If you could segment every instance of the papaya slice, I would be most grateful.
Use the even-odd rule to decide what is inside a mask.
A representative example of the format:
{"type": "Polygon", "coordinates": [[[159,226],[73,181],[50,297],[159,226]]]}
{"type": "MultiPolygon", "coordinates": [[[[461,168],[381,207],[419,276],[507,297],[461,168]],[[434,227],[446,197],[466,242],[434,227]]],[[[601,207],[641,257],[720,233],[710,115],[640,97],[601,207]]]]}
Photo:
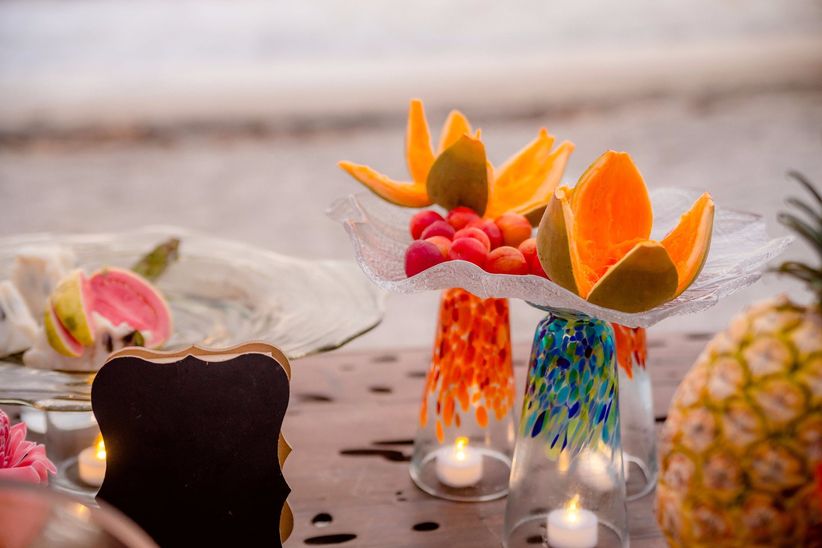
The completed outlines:
{"type": "Polygon", "coordinates": [[[471,133],[471,127],[467,118],[459,110],[452,110],[449,114],[443,126],[437,151],[438,155],[455,143],[462,135],[471,133]]]}
{"type": "Polygon", "coordinates": [[[518,203],[513,203],[508,210],[525,215],[534,226],[538,226],[543,211],[552,198],[554,192],[560,182],[569,158],[575,147],[573,143],[565,141],[552,151],[541,165],[536,167],[530,179],[530,187],[529,196],[518,203]]]}
{"type": "Polygon", "coordinates": [[[569,242],[572,249],[572,258],[577,254],[579,261],[574,266],[576,281],[581,296],[585,297],[613,263],[614,251],[628,241],[648,240],[653,224],[653,214],[645,182],[629,155],[621,152],[609,151],[598,158],[582,175],[574,190],[571,207],[575,218],[573,232],[569,232],[569,242]]]}
{"type": "Polygon", "coordinates": [[[713,201],[708,193],[704,193],[695,202],[689,211],[682,215],[678,224],[661,242],[672,259],[678,272],[679,281],[674,297],[678,296],[690,286],[699,274],[706,262],[712,234],[715,207],[713,201]]]}
{"type": "Polygon", "coordinates": [[[394,204],[405,207],[425,207],[430,205],[434,202],[428,196],[425,184],[401,182],[397,182],[365,165],[361,165],[341,160],[337,165],[364,185],[370,190],[385,200],[394,204]]]}
{"type": "Polygon", "coordinates": [[[598,280],[587,295],[587,300],[593,304],[630,313],[647,311],[674,298],[678,285],[678,276],[676,266],[663,245],[659,242],[649,240],[638,243],[621,259],[609,268],[605,274],[598,280]]]}
{"type": "Polygon", "coordinates": [[[500,167],[492,189],[491,199],[486,213],[487,217],[492,219],[514,209],[511,204],[516,205],[528,200],[532,196],[535,185],[539,184],[542,173],[538,173],[537,170],[544,172],[543,167],[547,160],[554,142],[554,137],[550,136],[543,128],[535,139],[510,158],[500,167]]]}
{"type": "Polygon", "coordinates": [[[480,215],[485,212],[488,201],[488,181],[489,175],[485,150],[483,142],[468,135],[463,135],[452,145],[442,152],[431,167],[427,180],[427,194],[434,202],[448,210],[461,206],[469,207],[480,215]]]}
{"type": "Polygon", "coordinates": [[[406,134],[406,160],[409,173],[413,181],[418,184],[424,184],[434,160],[434,154],[431,147],[430,133],[422,102],[418,100],[412,100],[409,107],[409,111],[406,134]]]}
{"type": "Polygon", "coordinates": [[[539,225],[536,238],[538,259],[548,277],[562,287],[574,293],[579,294],[574,277],[568,237],[568,225],[573,223],[573,214],[570,210],[569,200],[572,190],[566,187],[560,187],[549,203],[539,225]]]}

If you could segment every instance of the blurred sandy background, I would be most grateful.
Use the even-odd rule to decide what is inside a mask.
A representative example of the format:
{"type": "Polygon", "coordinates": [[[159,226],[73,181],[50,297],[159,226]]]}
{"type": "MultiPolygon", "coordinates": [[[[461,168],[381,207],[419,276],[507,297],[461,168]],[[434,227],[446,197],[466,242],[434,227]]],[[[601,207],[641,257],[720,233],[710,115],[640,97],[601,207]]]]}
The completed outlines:
{"type": "MultiPolygon", "coordinates": [[[[341,158],[366,163],[396,177],[404,174],[402,147],[405,110],[410,96],[424,98],[435,129],[451,107],[461,108],[483,132],[492,161],[500,162],[532,138],[540,126],[578,145],[566,174],[569,183],[607,147],[630,151],[651,187],[681,185],[710,190],[720,205],[765,214],[773,235],[785,233],[774,218],[785,197],[799,191],[783,174],[795,168],[822,184],[822,2],[809,0],[779,2],[730,0],[587,2],[529,0],[512,5],[487,0],[401,3],[369,1],[261,2],[125,2],[72,0],[0,2],[0,235],[39,231],[110,231],[157,223],[172,224],[250,242],[282,253],[306,257],[352,258],[343,229],[324,217],[324,209],[335,198],[360,189],[334,165],[341,158]]],[[[430,345],[438,295],[391,296],[385,323],[353,344],[356,348],[430,345]]],[[[771,276],[704,313],[669,319],[653,329],[709,331],[719,329],[748,302],[782,290],[807,298],[793,283],[771,276]]],[[[540,314],[519,302],[513,305],[514,338],[527,341],[540,314]]],[[[808,258],[811,251],[797,242],[785,257],[808,258]]]]}

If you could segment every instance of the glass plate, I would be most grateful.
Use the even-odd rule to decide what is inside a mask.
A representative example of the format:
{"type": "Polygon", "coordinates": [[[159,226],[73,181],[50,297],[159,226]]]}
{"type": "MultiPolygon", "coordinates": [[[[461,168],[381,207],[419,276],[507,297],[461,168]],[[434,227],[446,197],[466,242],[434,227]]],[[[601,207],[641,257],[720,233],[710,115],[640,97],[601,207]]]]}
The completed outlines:
{"type": "MultiPolygon", "coordinates": [[[[249,245],[199,234],[182,228],[160,226],[113,234],[36,234],[0,238],[0,279],[8,278],[14,258],[21,248],[65,246],[75,253],[78,265],[88,272],[106,265],[129,267],[141,256],[166,239],[177,236],[181,240],[179,258],[156,282],[168,300],[173,314],[174,333],[166,348],[196,344],[214,347],[224,347],[251,340],[260,340],[276,345],[291,359],[337,348],[378,325],[384,313],[384,293],[367,280],[353,261],[307,260],[284,256],[249,245]]],[[[32,369],[0,360],[0,403],[20,403],[51,410],[90,410],[89,394],[92,375],[32,369]]]]}
{"type": "MultiPolygon", "coordinates": [[[[719,299],[759,280],[768,261],[780,253],[792,241],[791,237],[769,239],[762,216],[716,207],[711,246],[704,268],[693,284],[678,298],[643,313],[626,313],[592,304],[547,279],[532,275],[511,275],[491,274],[466,261],[446,261],[408,279],[404,272],[404,252],[410,242],[407,226],[411,216],[418,211],[389,204],[373,194],[364,192],[336,201],[328,211],[329,216],[343,224],[353,243],[356,258],[365,273],[378,285],[386,290],[403,293],[460,287],[482,298],[520,298],[540,308],[574,310],[597,318],[631,327],[648,327],[672,315],[696,312],[714,305],[719,299]]],[[[650,192],[654,215],[653,239],[661,240],[674,226],[701,193],[682,188],[658,188],[650,192]]]]}

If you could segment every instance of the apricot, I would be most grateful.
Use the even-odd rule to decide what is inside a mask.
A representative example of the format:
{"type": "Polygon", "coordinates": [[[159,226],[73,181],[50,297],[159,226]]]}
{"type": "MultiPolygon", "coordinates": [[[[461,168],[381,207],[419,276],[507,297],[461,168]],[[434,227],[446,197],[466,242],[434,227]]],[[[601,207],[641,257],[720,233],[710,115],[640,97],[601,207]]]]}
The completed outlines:
{"type": "Polygon", "coordinates": [[[486,253],[491,250],[490,240],[483,230],[477,228],[464,228],[456,232],[453,239],[455,240],[463,238],[473,238],[481,242],[485,247],[486,253]]]}
{"type": "Polygon", "coordinates": [[[435,211],[431,210],[424,210],[417,213],[410,219],[409,226],[409,230],[411,235],[414,240],[420,239],[424,230],[433,223],[437,221],[444,221],[443,217],[435,211]]]}
{"type": "Polygon", "coordinates": [[[487,254],[485,245],[475,238],[465,237],[453,241],[448,256],[452,260],[464,260],[480,266],[482,268],[485,264],[487,254]]]}
{"type": "Polygon", "coordinates": [[[529,273],[529,266],[523,254],[516,248],[509,246],[502,246],[492,251],[488,256],[486,261],[485,268],[488,272],[496,274],[504,274],[525,275],[529,273]]]}
{"type": "Polygon", "coordinates": [[[504,245],[516,248],[525,240],[531,237],[532,233],[532,226],[525,216],[512,212],[508,212],[495,219],[495,223],[502,233],[504,245]]]}
{"type": "Polygon", "coordinates": [[[448,259],[448,253],[450,250],[452,243],[449,239],[443,236],[433,236],[425,240],[426,241],[432,243],[437,246],[442,254],[444,259],[448,259]]]}
{"type": "Polygon", "coordinates": [[[537,255],[536,238],[530,238],[523,241],[518,248],[523,255],[528,265],[530,273],[541,277],[547,278],[542,266],[537,255]]]}
{"type": "Polygon", "coordinates": [[[424,240],[434,236],[442,236],[452,240],[455,233],[454,229],[450,224],[443,220],[444,221],[436,221],[423,230],[421,237],[424,240]]]}
{"type": "Polygon", "coordinates": [[[471,222],[480,219],[480,217],[473,209],[463,206],[458,206],[448,212],[446,218],[448,222],[456,231],[466,227],[471,222]]]}
{"type": "Polygon", "coordinates": [[[407,276],[411,277],[432,267],[444,261],[445,260],[438,246],[431,242],[423,240],[416,240],[407,247],[405,255],[405,271],[407,276]]]}
{"type": "Polygon", "coordinates": [[[468,224],[466,228],[479,228],[488,236],[492,250],[503,245],[503,238],[502,233],[499,228],[492,220],[482,219],[476,219],[468,224]]]}

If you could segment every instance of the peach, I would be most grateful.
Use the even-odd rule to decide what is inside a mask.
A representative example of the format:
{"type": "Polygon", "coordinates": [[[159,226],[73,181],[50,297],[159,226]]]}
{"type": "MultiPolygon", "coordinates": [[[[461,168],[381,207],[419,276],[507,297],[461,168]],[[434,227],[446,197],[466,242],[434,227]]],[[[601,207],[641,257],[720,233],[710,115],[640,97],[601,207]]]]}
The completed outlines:
{"type": "Polygon", "coordinates": [[[447,259],[452,243],[449,239],[443,236],[433,236],[423,241],[430,242],[437,246],[442,254],[444,259],[447,259]]]}
{"type": "Polygon", "coordinates": [[[494,250],[488,255],[485,268],[488,272],[496,274],[504,274],[525,275],[529,273],[529,267],[524,256],[518,249],[508,246],[503,246],[494,250]]]}
{"type": "Polygon", "coordinates": [[[453,239],[455,240],[463,238],[473,238],[481,242],[485,247],[486,253],[491,250],[490,240],[484,231],[478,228],[464,228],[456,232],[453,239]]]}
{"type": "Polygon", "coordinates": [[[516,248],[523,241],[531,237],[532,233],[532,228],[530,223],[525,216],[512,212],[508,212],[495,219],[495,223],[502,233],[504,245],[516,248]]]}
{"type": "Polygon", "coordinates": [[[487,254],[485,245],[475,238],[466,237],[453,241],[448,255],[450,260],[464,260],[475,264],[483,268],[485,263],[487,254]]]}
{"type": "Polygon", "coordinates": [[[455,233],[454,229],[450,224],[443,220],[444,221],[436,221],[423,230],[421,237],[424,240],[434,236],[442,236],[452,240],[455,233]]]}
{"type": "Polygon", "coordinates": [[[416,240],[407,247],[405,255],[405,271],[407,276],[411,277],[440,263],[445,260],[438,246],[431,242],[420,240],[416,240]]]}
{"type": "Polygon", "coordinates": [[[476,219],[468,224],[466,228],[479,228],[488,236],[490,243],[491,249],[494,249],[503,245],[503,238],[502,233],[499,228],[493,221],[484,219],[476,219]]]}
{"type": "Polygon", "coordinates": [[[542,277],[547,278],[542,266],[537,255],[536,240],[535,238],[529,238],[521,243],[518,248],[525,258],[528,264],[530,273],[542,277]]]}
{"type": "Polygon", "coordinates": [[[433,223],[437,221],[444,221],[443,217],[438,213],[432,210],[424,210],[415,214],[411,219],[409,223],[409,230],[411,235],[414,240],[420,239],[424,230],[433,223]]]}
{"type": "Polygon", "coordinates": [[[466,227],[470,222],[480,219],[479,215],[472,209],[464,206],[460,206],[453,209],[448,212],[446,218],[448,222],[456,231],[466,227]]]}

